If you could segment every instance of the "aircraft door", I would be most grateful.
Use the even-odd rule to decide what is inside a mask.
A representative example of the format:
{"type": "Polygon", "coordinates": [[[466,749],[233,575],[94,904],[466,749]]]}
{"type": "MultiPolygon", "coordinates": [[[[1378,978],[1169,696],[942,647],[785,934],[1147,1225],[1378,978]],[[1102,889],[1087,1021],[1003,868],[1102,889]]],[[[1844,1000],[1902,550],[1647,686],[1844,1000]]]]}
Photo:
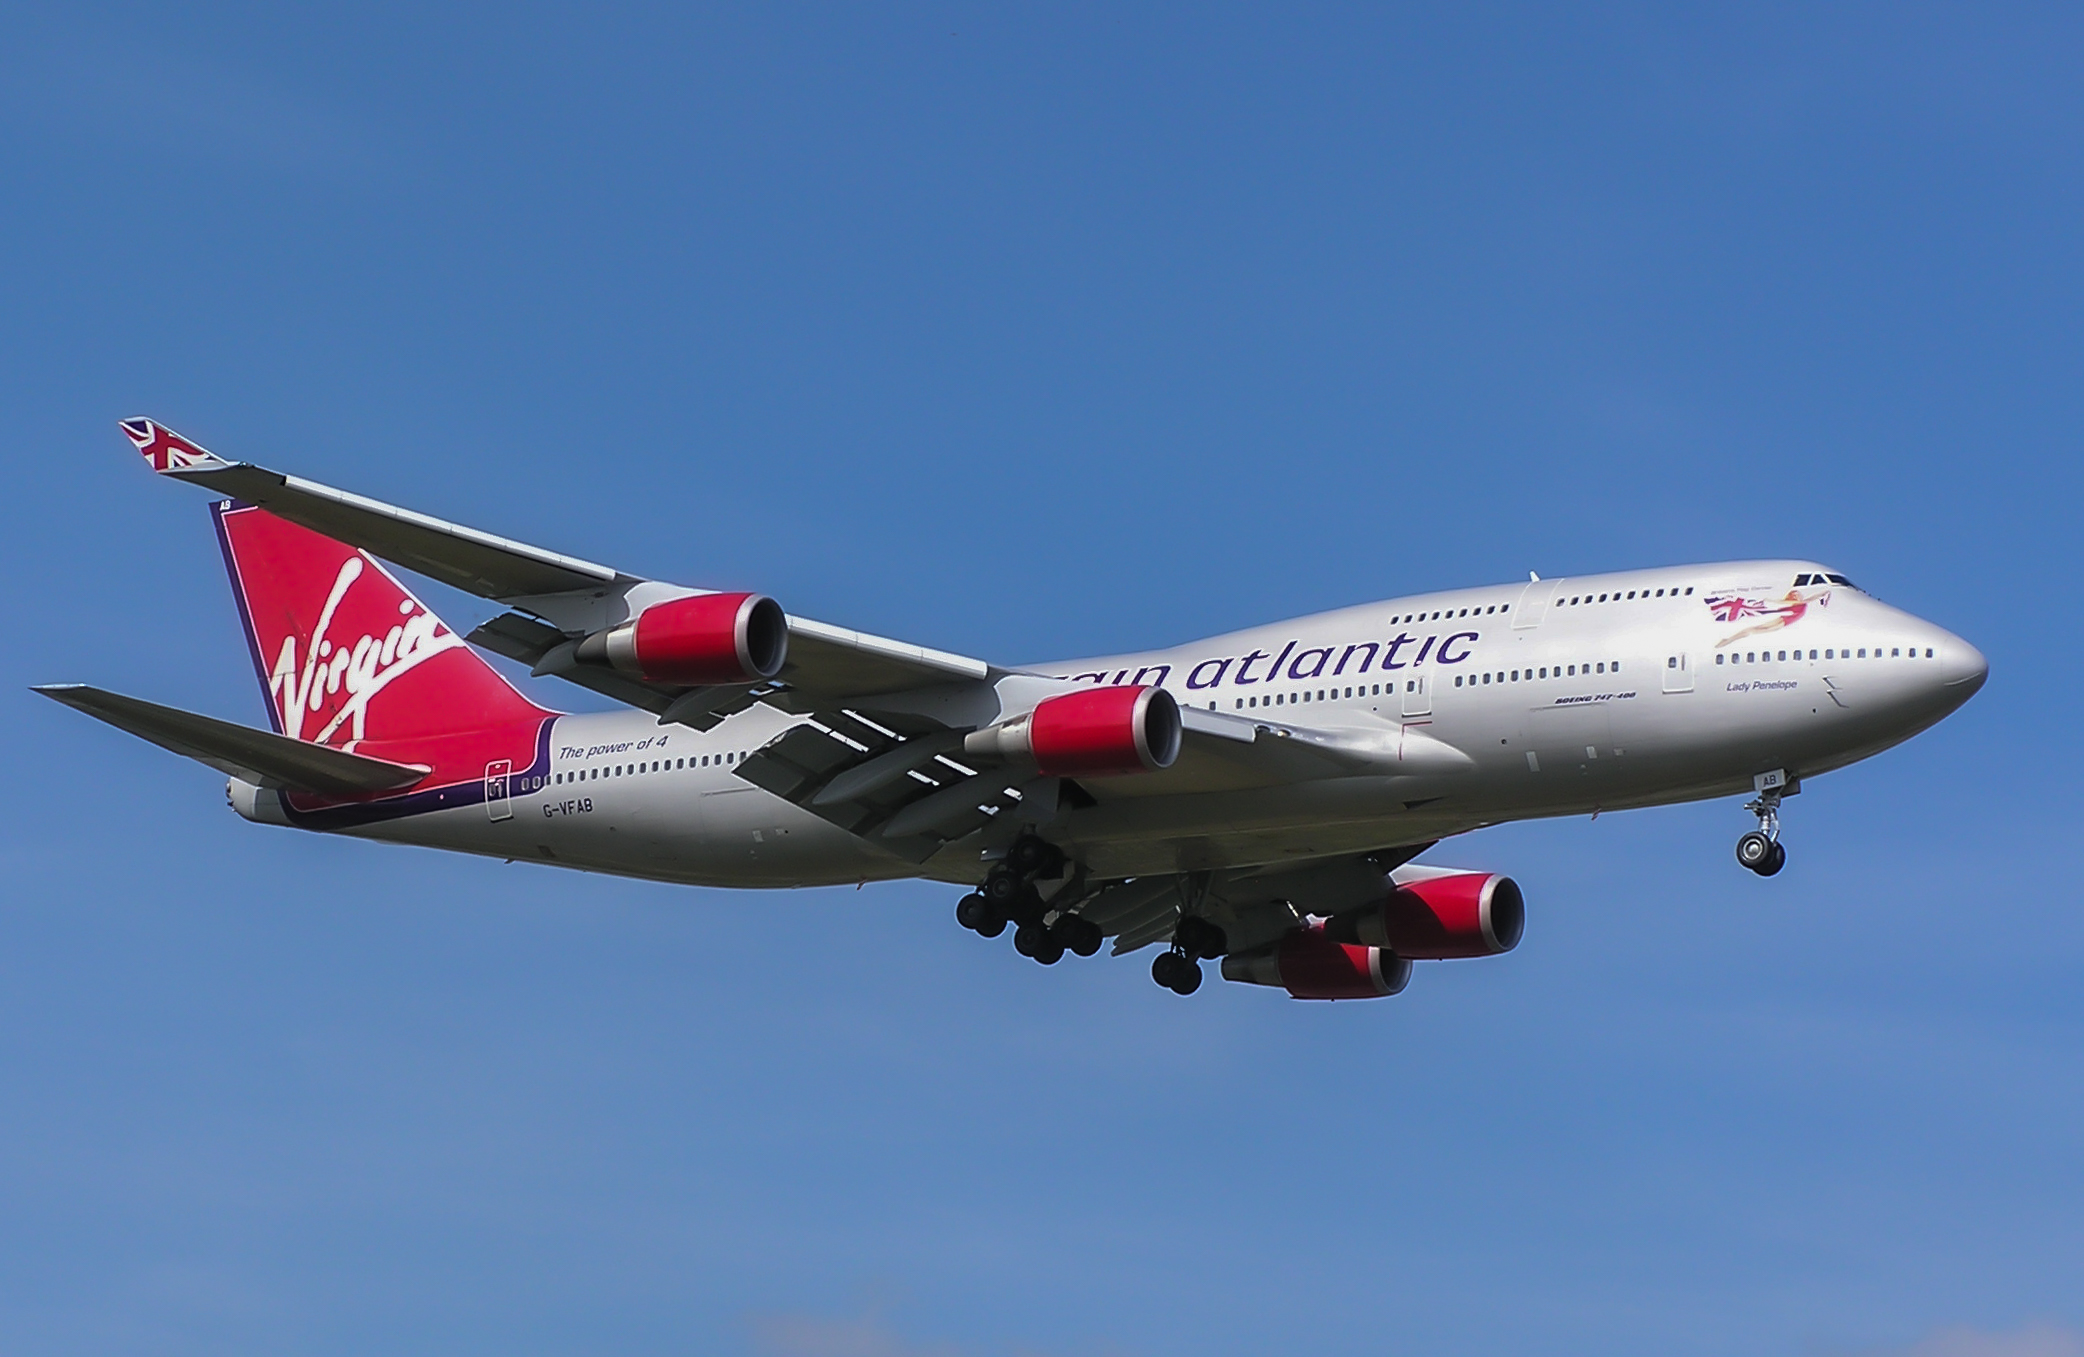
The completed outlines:
{"type": "Polygon", "coordinates": [[[1557,581],[1531,581],[1524,587],[1515,607],[1512,624],[1515,630],[1538,626],[1544,618],[1552,593],[1558,586],[1557,581]]]}
{"type": "Polygon", "coordinates": [[[1401,711],[1405,717],[1426,716],[1431,714],[1430,699],[1429,675],[1421,673],[1413,675],[1408,673],[1402,680],[1403,685],[1401,711]]]}
{"type": "Polygon", "coordinates": [[[511,760],[501,760],[488,763],[485,774],[485,802],[490,820],[496,822],[510,819],[512,815],[510,792],[512,765],[511,760]]]}
{"type": "Polygon", "coordinates": [[[1667,656],[1663,673],[1663,692],[1669,694],[1693,692],[1694,682],[1688,654],[1682,652],[1667,656]]]}

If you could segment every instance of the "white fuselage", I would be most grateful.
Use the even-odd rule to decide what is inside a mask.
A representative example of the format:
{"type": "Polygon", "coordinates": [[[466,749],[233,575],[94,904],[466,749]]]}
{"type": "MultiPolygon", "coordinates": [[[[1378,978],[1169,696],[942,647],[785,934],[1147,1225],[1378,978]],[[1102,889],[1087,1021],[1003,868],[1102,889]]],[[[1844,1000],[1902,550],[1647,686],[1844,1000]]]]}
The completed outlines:
{"type": "MultiPolygon", "coordinates": [[[[1839,582],[1810,561],[1750,561],[1494,586],[1366,604],[1147,653],[1032,667],[986,692],[986,719],[1016,713],[1067,687],[1142,683],[1165,687],[1180,703],[1234,718],[1459,751],[1453,767],[1415,760],[1411,769],[1259,785],[1217,761],[1188,759],[1163,772],[1091,782],[1096,804],[1064,810],[1043,832],[1101,878],[1284,862],[1428,841],[1501,821],[1668,803],[1750,791],[1755,776],[1778,768],[1805,779],[1879,752],[1941,719],[1979,688],[1987,665],[1966,641],[1839,582]]],[[[516,783],[503,798],[346,831],[372,837],[669,881],[729,886],[811,885],[922,875],[971,882],[983,874],[975,848],[952,847],[922,866],[900,859],[737,777],[736,763],[804,719],[757,705],[704,733],[632,712],[556,717],[540,775],[516,783]]],[[[274,819],[267,797],[235,786],[233,802],[253,818],[274,819]]]]}

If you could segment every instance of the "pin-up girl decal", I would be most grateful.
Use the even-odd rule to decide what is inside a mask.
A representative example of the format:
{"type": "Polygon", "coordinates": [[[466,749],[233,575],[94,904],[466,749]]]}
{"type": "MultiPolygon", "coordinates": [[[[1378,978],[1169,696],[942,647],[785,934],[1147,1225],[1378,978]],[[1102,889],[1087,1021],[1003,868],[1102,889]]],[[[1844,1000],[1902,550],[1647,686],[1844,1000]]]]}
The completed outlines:
{"type": "Polygon", "coordinates": [[[1806,590],[1793,588],[1778,600],[1764,600],[1735,595],[1710,596],[1703,601],[1718,622],[1731,623],[1757,618],[1756,622],[1716,642],[1716,648],[1721,649],[1747,637],[1784,628],[1802,619],[1810,608],[1829,606],[1830,588],[1806,590]]]}

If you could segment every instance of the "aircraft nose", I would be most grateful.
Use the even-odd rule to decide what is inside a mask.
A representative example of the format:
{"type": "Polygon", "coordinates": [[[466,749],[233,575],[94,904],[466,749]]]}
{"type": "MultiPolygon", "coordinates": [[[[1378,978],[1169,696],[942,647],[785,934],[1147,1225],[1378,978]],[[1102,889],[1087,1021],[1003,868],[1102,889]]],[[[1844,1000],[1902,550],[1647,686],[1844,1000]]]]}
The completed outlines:
{"type": "Polygon", "coordinates": [[[1988,660],[1977,648],[1958,637],[1947,634],[1940,649],[1941,685],[1957,703],[1964,702],[1982,687],[1988,676],[1988,660]]]}

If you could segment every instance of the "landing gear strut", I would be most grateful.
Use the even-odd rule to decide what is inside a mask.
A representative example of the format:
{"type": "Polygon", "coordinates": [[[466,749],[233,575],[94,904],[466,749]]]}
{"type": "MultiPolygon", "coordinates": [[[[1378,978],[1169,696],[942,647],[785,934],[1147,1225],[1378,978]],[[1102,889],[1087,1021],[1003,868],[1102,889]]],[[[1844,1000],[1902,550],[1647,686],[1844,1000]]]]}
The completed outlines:
{"type": "Polygon", "coordinates": [[[1756,776],[1754,785],[1757,796],[1744,807],[1757,817],[1759,828],[1741,835],[1735,849],[1739,864],[1763,877],[1776,875],[1786,864],[1786,851],[1779,841],[1779,809],[1783,797],[1799,790],[1799,784],[1790,780],[1782,769],[1756,776]]]}

